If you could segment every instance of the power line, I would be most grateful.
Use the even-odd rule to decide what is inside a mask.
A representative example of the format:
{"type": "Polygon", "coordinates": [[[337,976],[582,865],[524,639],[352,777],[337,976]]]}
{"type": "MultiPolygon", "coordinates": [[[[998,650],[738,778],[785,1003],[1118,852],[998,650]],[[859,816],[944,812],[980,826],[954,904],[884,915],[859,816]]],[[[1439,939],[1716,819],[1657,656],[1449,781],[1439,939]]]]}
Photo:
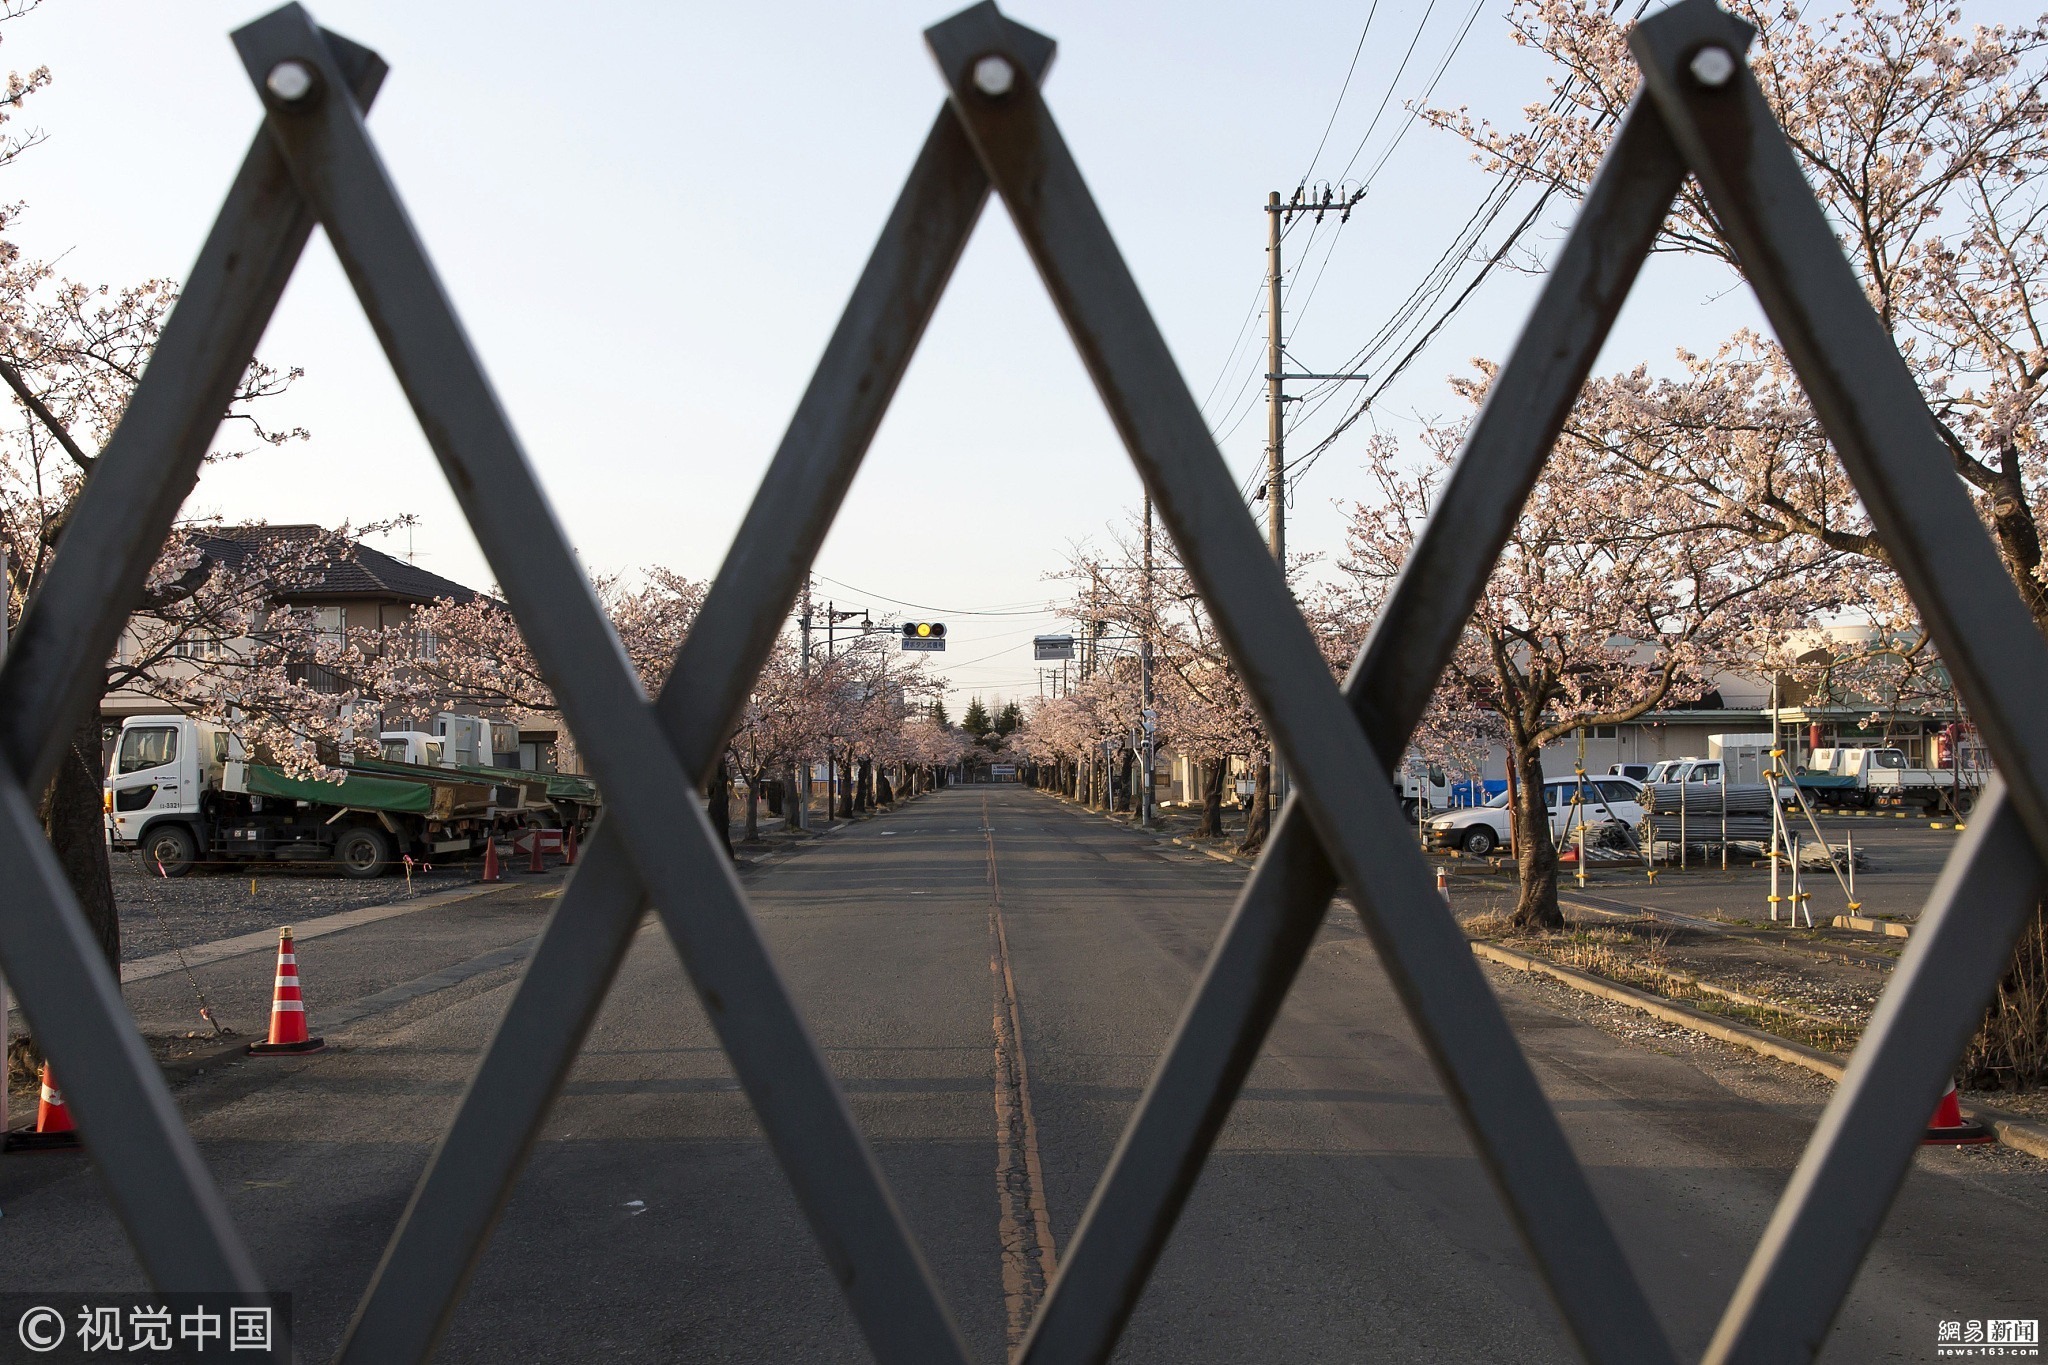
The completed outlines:
{"type": "Polygon", "coordinates": [[[1014,604],[1008,607],[975,609],[946,608],[913,602],[886,594],[864,589],[822,573],[814,573],[815,577],[834,584],[848,591],[879,599],[897,606],[908,607],[914,610],[947,616],[1039,617],[1060,615],[1059,611],[1049,606],[1041,609],[1021,609],[1024,604],[1014,604]]]}
{"type": "Polygon", "coordinates": [[[1355,48],[1338,96],[1329,119],[1300,183],[1305,186],[1311,177],[1343,104],[1366,39],[1377,11],[1378,0],[1374,0],[1355,48]]]}
{"type": "MultiPolygon", "coordinates": [[[[1534,204],[1444,310],[1432,319],[1427,314],[1455,283],[1461,266],[1471,260],[1471,251],[1529,177],[1524,171],[1505,171],[1433,267],[1392,316],[1346,364],[1347,370],[1364,364],[1390,344],[1406,343],[1406,350],[1394,364],[1380,372],[1380,381],[1330,433],[1288,464],[1295,479],[1301,478],[1329,446],[1360,419],[1383,392],[1426,348],[1473,295],[1538,217],[1560,185],[1554,180],[1546,185],[1534,204]]],[[[1295,426],[1315,415],[1338,390],[1330,386],[1303,396],[1313,400],[1297,410],[1295,426]]],[[[1430,84],[1431,92],[1479,12],[1477,5],[1430,84]]],[[[1563,109],[1579,82],[1575,76],[1564,84],[1549,103],[1552,113],[1563,109]]],[[[1647,9],[1648,0],[1639,0],[1635,19],[1647,9]]],[[[1384,154],[1373,170],[1373,176],[1386,163],[1384,154]]],[[[1603,113],[1597,124],[1604,125],[1613,117],[1603,113]]],[[[1532,165],[1549,143],[1536,150],[1532,165]]],[[[1413,124],[1416,110],[1401,133],[1413,124]]],[[[1617,0],[1612,9],[1618,11],[1623,0],[1617,0]]]]}
{"type": "Polygon", "coordinates": [[[1437,0],[1430,0],[1396,71],[1365,133],[1338,177],[1340,181],[1347,176],[1376,129],[1425,30],[1436,6],[1437,0]]]}

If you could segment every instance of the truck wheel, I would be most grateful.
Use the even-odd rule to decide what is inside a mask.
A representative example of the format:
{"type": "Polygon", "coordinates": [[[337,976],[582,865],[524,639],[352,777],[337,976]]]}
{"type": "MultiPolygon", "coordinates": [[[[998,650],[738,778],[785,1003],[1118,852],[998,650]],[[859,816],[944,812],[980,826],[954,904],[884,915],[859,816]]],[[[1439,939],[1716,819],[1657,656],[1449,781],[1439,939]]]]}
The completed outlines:
{"type": "Polygon", "coordinates": [[[388,835],[380,828],[363,825],[346,829],[336,841],[334,855],[343,876],[352,879],[368,879],[383,875],[389,868],[394,859],[392,843],[388,835]]]}
{"type": "Polygon", "coordinates": [[[1484,857],[1491,853],[1496,846],[1497,841],[1493,832],[1489,827],[1481,825],[1468,829],[1460,838],[1460,849],[1468,855],[1475,857],[1484,857]]]}
{"type": "Polygon", "coordinates": [[[1976,803],[1976,795],[1974,791],[1965,790],[1956,793],[1953,802],[1956,811],[1960,816],[1967,817],[1973,813],[1976,803]]]}
{"type": "Polygon", "coordinates": [[[1419,804],[1416,800],[1404,799],[1401,803],[1401,811],[1406,822],[1411,825],[1417,822],[1419,811],[1419,804]]]}
{"type": "Polygon", "coordinates": [[[188,828],[180,824],[160,824],[150,829],[139,846],[146,865],[152,868],[160,867],[164,876],[181,877],[191,871],[197,860],[196,841],[188,828]]]}

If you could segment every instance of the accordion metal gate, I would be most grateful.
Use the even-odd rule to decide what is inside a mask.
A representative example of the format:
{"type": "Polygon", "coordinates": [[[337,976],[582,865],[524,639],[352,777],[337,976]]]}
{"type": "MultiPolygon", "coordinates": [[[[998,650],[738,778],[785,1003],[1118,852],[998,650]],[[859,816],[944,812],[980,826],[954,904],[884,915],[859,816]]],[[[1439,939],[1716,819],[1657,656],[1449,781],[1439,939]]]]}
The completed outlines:
{"type": "Polygon", "coordinates": [[[2004,775],[1962,840],[1719,1325],[1709,1362],[1807,1361],[1816,1354],[1910,1164],[1922,1128],[2043,886],[2048,834],[2048,713],[2028,694],[2048,672],[2048,652],[1949,465],[1907,366],[1867,302],[1746,63],[1750,29],[1707,0],[1682,0],[1633,32],[1643,82],[1388,604],[1341,688],[1334,685],[1039,92],[1054,44],[982,3],[927,31],[947,98],[660,697],[644,697],[538,485],[362,122],[386,68],[291,4],[234,35],[266,116],[145,374],[86,487],[0,678],[0,960],[50,1056],[146,1273],[161,1290],[259,1289],[257,1273],[37,824],[34,805],[198,470],[221,414],[317,221],[333,245],[608,801],[608,814],[557,909],[352,1321],[340,1359],[370,1365],[427,1358],[445,1327],[645,908],[659,913],[874,1355],[885,1362],[966,1361],[966,1348],[846,1104],[779,976],[701,809],[678,829],[670,796],[708,774],[992,190],[1002,196],[1295,781],[1289,800],[1097,1189],[1021,1352],[1030,1362],[1099,1362],[1110,1355],[1340,883],[1351,899],[1578,1347],[1594,1362],[1673,1361],[1673,1352],[1382,777],[1401,752],[1685,176],[1703,188],[2004,775]]]}

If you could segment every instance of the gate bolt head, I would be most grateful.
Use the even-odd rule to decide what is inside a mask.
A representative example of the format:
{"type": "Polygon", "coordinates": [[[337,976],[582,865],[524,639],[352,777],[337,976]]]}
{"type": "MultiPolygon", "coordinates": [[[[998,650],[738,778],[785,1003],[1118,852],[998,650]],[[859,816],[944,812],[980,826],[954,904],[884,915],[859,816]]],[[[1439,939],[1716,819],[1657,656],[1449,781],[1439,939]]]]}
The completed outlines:
{"type": "Polygon", "coordinates": [[[279,99],[287,103],[299,103],[312,92],[315,82],[313,73],[309,67],[297,60],[288,60],[277,63],[269,72],[265,81],[266,88],[279,99]]]}
{"type": "Polygon", "coordinates": [[[1702,48],[1693,55],[1689,64],[1689,69],[1694,78],[1703,86],[1713,88],[1725,86],[1734,74],[1736,64],[1733,56],[1726,47],[1710,45],[1702,48]]]}
{"type": "Polygon", "coordinates": [[[991,97],[1000,97],[1009,93],[1015,84],[1015,71],[1010,62],[1003,56],[992,54],[977,60],[972,71],[972,80],[977,89],[991,97]]]}

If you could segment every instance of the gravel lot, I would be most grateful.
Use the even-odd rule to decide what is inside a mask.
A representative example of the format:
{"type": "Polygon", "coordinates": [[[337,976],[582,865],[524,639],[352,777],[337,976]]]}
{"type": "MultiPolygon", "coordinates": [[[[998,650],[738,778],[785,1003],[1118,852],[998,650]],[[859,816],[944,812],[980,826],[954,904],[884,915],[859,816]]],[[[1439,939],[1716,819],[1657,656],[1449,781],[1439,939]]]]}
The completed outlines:
{"type": "MultiPolygon", "coordinates": [[[[196,871],[182,878],[165,879],[135,857],[117,853],[113,859],[113,886],[122,924],[122,955],[124,961],[370,905],[387,903],[408,895],[407,881],[400,875],[353,882],[324,869],[261,866],[233,871],[196,871]]],[[[477,867],[458,865],[412,876],[412,894],[424,894],[476,881],[477,867]]]]}

